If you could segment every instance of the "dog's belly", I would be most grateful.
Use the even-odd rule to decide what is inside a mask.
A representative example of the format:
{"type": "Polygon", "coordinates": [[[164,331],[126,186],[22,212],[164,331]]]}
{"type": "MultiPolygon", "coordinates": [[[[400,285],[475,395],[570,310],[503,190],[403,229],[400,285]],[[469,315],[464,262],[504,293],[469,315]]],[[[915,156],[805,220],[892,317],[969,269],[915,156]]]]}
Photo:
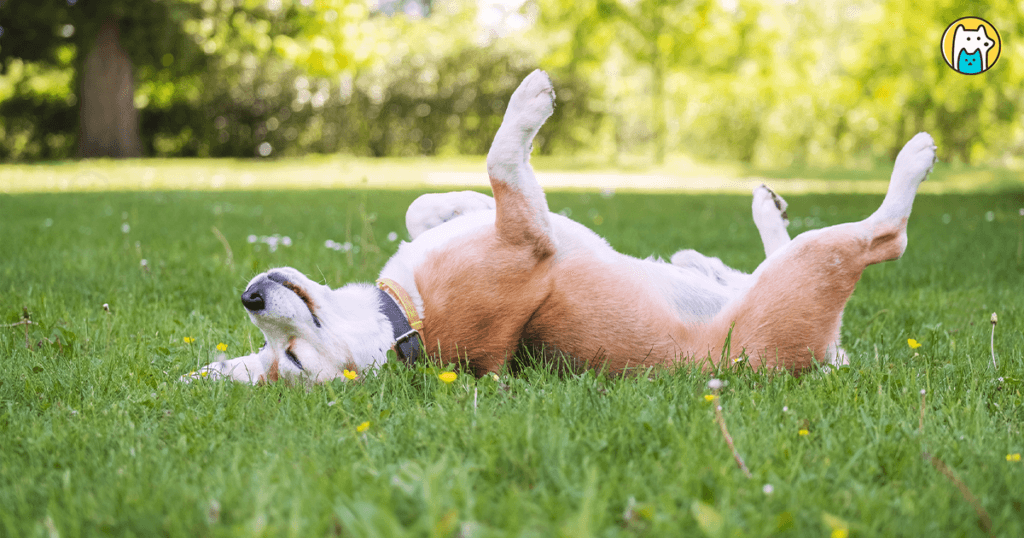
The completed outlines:
{"type": "Polygon", "coordinates": [[[543,348],[556,351],[573,360],[576,364],[590,368],[606,368],[616,373],[628,368],[662,364],[673,361],[686,353],[693,343],[692,333],[701,323],[692,316],[680,315],[676,305],[659,290],[665,282],[655,280],[661,268],[653,267],[654,262],[625,258],[610,263],[585,253],[564,257],[551,268],[551,291],[524,328],[522,339],[532,349],[543,348]]]}

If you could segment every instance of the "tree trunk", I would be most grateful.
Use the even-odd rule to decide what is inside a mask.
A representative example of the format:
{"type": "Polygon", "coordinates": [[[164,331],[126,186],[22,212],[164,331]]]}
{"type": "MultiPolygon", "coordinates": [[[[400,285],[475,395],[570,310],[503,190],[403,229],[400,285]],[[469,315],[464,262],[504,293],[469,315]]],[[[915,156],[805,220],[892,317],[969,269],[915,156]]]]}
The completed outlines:
{"type": "Polygon", "coordinates": [[[101,28],[94,47],[85,59],[81,73],[79,156],[84,158],[95,157],[112,157],[116,158],[137,157],[141,155],[138,114],[134,106],[134,92],[133,65],[120,44],[119,29],[115,20],[108,20],[101,28]]]}

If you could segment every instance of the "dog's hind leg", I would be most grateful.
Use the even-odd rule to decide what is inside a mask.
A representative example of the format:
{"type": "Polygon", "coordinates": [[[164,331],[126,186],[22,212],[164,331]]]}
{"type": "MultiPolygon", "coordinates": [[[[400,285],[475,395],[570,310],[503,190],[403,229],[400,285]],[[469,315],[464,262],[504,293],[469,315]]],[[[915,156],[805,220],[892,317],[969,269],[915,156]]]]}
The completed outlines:
{"type": "Polygon", "coordinates": [[[540,70],[536,70],[525,78],[512,96],[501,125],[495,136],[487,157],[487,166],[496,206],[496,225],[498,237],[512,245],[530,245],[539,259],[554,253],[554,241],[548,216],[548,206],[542,189],[535,177],[529,162],[533,139],[554,108],[554,91],[547,74],[540,70]]]}
{"type": "Polygon", "coordinates": [[[753,190],[752,214],[756,226],[762,239],[766,257],[788,243],[790,238],[786,228],[789,222],[786,210],[787,204],[783,198],[763,184],[753,190]]]}
{"type": "Polygon", "coordinates": [[[887,194],[878,210],[865,220],[806,232],[773,253],[753,274],[754,284],[745,294],[725,307],[714,320],[715,328],[707,332],[710,338],[719,339],[708,348],[721,347],[726,334],[733,328],[731,343],[732,356],[745,351],[755,365],[785,367],[797,371],[807,368],[813,360],[843,362],[846,354],[838,347],[840,321],[843,309],[866,266],[899,258],[905,250],[907,243],[906,227],[918,186],[925,180],[934,163],[935,147],[931,137],[921,132],[907,143],[897,158],[887,194]]]}
{"type": "Polygon", "coordinates": [[[484,210],[492,210],[496,207],[493,198],[474,191],[457,191],[459,192],[431,193],[422,195],[412,202],[407,210],[406,219],[407,230],[413,240],[425,231],[462,215],[484,210]]]}

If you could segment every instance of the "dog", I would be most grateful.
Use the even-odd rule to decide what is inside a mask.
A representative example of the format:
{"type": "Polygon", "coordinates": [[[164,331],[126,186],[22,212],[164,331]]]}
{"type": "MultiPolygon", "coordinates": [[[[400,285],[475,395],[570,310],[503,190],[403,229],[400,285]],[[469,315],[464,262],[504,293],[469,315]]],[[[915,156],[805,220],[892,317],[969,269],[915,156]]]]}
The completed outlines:
{"type": "Polygon", "coordinates": [[[901,257],[907,246],[906,226],[916,192],[935,162],[935,144],[926,132],[914,136],[898,155],[886,196],[877,211],[864,220],[808,231],[791,239],[786,231],[786,201],[762,185],[753,192],[752,212],[767,258],[749,275],[691,250],[679,251],[668,262],[623,256],[587,227],[550,211],[529,162],[533,139],[553,110],[555,94],[547,75],[538,69],[525,78],[511,98],[486,160],[494,198],[473,191],[423,195],[410,205],[406,219],[411,241],[402,243],[380,273],[377,285],[356,282],[336,289],[314,282],[293,268],[277,268],[252,278],[242,296],[242,304],[267,341],[257,353],[212,364],[183,378],[225,378],[253,383],[286,380],[317,382],[369,374],[392,357],[408,363],[424,360],[464,363],[478,376],[500,371],[518,350],[526,349],[545,359],[563,358],[575,368],[594,368],[622,374],[630,369],[687,363],[708,369],[743,357],[755,369],[785,369],[798,375],[817,364],[844,364],[849,360],[839,344],[842,312],[865,266],[901,257]]]}

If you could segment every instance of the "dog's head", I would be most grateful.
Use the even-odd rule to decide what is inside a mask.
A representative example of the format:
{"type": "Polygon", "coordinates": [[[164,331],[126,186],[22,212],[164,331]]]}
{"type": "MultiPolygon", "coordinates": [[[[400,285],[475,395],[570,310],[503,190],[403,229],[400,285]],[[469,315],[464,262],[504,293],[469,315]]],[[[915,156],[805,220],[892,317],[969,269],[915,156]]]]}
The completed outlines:
{"type": "Polygon", "coordinates": [[[365,344],[360,340],[379,323],[380,314],[376,305],[366,300],[367,293],[359,288],[373,288],[364,284],[352,284],[336,290],[310,280],[294,268],[277,268],[261,274],[251,280],[242,295],[241,300],[252,321],[263,333],[266,339],[265,347],[260,351],[261,360],[268,373],[269,381],[274,381],[277,376],[288,378],[304,378],[320,382],[339,377],[345,369],[360,371],[373,365],[356,363],[355,357],[362,356],[355,348],[365,344]]]}

